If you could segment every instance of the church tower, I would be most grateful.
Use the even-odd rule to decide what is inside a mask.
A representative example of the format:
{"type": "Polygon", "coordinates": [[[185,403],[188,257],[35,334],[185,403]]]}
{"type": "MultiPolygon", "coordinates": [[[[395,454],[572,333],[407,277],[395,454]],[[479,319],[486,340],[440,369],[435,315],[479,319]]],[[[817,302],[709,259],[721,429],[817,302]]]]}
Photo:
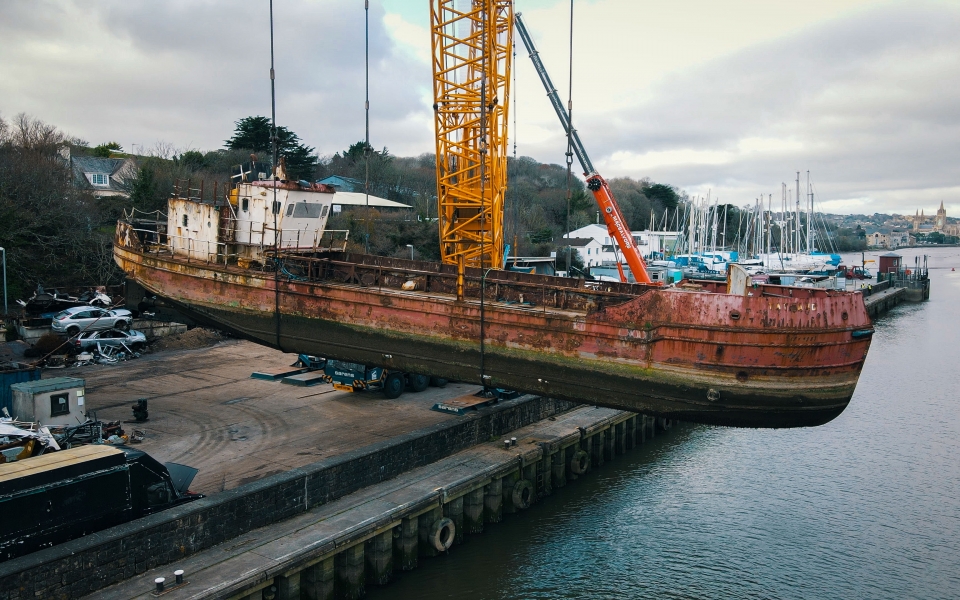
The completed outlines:
{"type": "Polygon", "coordinates": [[[934,230],[937,231],[942,232],[946,224],[946,213],[943,201],[941,201],[941,205],[936,214],[934,226],[934,230]]]}

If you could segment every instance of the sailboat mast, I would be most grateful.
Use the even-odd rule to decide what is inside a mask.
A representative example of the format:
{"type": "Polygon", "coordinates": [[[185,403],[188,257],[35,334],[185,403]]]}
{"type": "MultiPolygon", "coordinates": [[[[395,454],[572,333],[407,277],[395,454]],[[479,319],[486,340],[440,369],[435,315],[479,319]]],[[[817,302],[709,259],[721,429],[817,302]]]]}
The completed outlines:
{"type": "Polygon", "coordinates": [[[807,249],[808,253],[812,253],[814,251],[813,242],[813,201],[810,180],[810,172],[808,169],[807,174],[808,207],[807,205],[807,249]]]}
{"type": "Polygon", "coordinates": [[[766,221],[767,225],[766,246],[766,254],[769,256],[771,249],[770,247],[771,243],[771,232],[772,227],[771,223],[772,213],[772,194],[768,194],[768,202],[767,219],[766,221]]]}
{"type": "Polygon", "coordinates": [[[726,239],[727,217],[728,205],[725,204],[724,209],[723,231],[722,236],[723,247],[726,251],[726,239]]]}
{"type": "Polygon", "coordinates": [[[781,205],[780,218],[781,225],[780,230],[780,240],[779,251],[782,257],[785,247],[785,242],[786,238],[785,235],[787,227],[785,212],[786,208],[786,187],[785,183],[782,183],[781,205]]]}
{"type": "Polygon", "coordinates": [[[800,215],[800,204],[799,181],[800,172],[797,172],[796,185],[796,203],[795,207],[796,221],[796,232],[795,253],[799,254],[801,246],[801,241],[802,225],[800,215]]]}

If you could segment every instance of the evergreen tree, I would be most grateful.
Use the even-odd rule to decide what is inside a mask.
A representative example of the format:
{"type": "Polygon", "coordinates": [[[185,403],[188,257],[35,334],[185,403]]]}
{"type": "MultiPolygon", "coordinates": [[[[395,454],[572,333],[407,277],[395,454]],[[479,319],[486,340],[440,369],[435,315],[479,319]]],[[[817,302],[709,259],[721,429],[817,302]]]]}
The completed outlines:
{"type": "Polygon", "coordinates": [[[94,156],[104,158],[110,158],[112,153],[122,153],[122,148],[119,143],[113,141],[108,143],[100,144],[94,148],[91,153],[94,156]]]}
{"type": "MultiPolygon", "coordinates": [[[[277,144],[278,156],[285,158],[287,177],[294,180],[305,179],[312,179],[318,163],[318,158],[313,147],[305,146],[295,133],[282,126],[277,126],[277,144]]],[[[233,150],[245,150],[260,153],[267,157],[272,155],[272,148],[270,136],[271,126],[270,119],[263,116],[250,116],[237,121],[233,137],[225,141],[226,148],[233,150]]]]}

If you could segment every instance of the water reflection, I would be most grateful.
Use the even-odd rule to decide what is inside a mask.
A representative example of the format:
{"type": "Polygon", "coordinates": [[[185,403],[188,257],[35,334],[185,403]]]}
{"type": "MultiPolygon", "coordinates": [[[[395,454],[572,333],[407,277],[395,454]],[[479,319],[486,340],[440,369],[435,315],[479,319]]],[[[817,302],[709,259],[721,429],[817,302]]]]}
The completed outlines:
{"type": "Polygon", "coordinates": [[[441,558],[422,561],[420,567],[386,588],[368,590],[372,599],[512,598],[956,598],[960,591],[960,426],[956,379],[960,341],[960,271],[960,249],[901,250],[908,266],[916,254],[928,253],[933,297],[923,305],[903,305],[877,321],[873,345],[852,403],[840,417],[825,426],[799,430],[757,431],[686,425],[607,465],[589,477],[559,491],[519,517],[510,517],[441,558]]]}

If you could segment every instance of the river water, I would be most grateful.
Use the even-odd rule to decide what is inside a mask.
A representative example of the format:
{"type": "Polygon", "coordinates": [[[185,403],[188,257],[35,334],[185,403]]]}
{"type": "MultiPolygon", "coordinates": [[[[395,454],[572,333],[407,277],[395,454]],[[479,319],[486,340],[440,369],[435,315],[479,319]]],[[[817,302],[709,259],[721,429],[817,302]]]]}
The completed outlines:
{"type": "Polygon", "coordinates": [[[440,558],[421,561],[421,566],[387,587],[368,589],[370,599],[513,598],[960,598],[960,396],[957,377],[960,364],[960,248],[899,251],[909,266],[916,254],[930,254],[932,293],[929,303],[902,305],[877,320],[875,337],[853,400],[844,413],[826,426],[797,430],[743,430],[694,425],[680,426],[541,501],[521,516],[511,516],[440,558]]]}

